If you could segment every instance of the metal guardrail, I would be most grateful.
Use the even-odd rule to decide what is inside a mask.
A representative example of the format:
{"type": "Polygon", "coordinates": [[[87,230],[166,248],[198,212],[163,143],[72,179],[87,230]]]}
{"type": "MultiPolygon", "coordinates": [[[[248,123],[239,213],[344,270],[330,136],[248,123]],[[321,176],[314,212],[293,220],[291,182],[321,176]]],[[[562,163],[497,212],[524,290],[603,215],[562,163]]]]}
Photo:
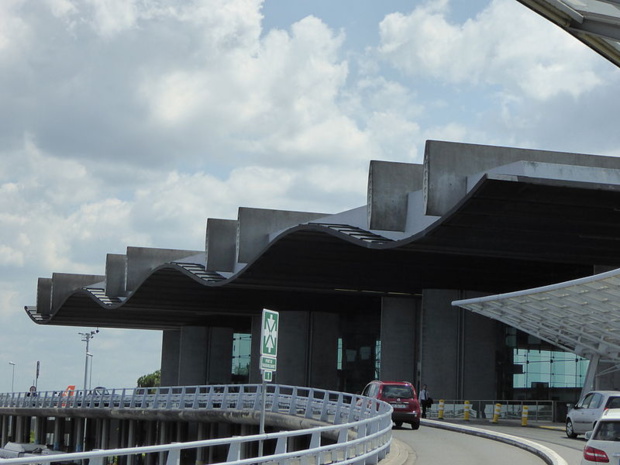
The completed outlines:
{"type": "MultiPolygon", "coordinates": [[[[240,465],[247,463],[287,464],[291,463],[326,464],[348,464],[373,465],[386,456],[390,448],[392,436],[391,405],[374,399],[345,393],[310,388],[267,384],[265,396],[265,411],[300,418],[318,420],[328,425],[300,430],[172,444],[54,455],[0,460],[1,465],[33,463],[45,463],[89,459],[91,465],[102,465],[105,458],[110,457],[150,453],[167,453],[166,465],[178,465],[181,450],[222,446],[228,446],[227,460],[221,463],[240,465]],[[254,445],[266,440],[275,440],[275,454],[261,457],[243,457],[243,451],[251,450],[254,445]],[[289,451],[289,438],[307,436],[309,447],[303,450],[289,451]],[[325,438],[335,438],[326,444],[325,438]]],[[[40,393],[35,397],[22,393],[0,395],[0,414],[2,408],[44,408],[195,409],[250,411],[261,410],[262,385],[215,385],[205,386],[117,389],[98,394],[76,390],[72,395],[55,392],[40,393]]]]}
{"type": "MultiPolygon", "coordinates": [[[[470,417],[480,419],[492,419],[494,415],[495,404],[501,404],[499,419],[504,419],[521,420],[524,405],[528,407],[528,417],[530,421],[538,421],[553,422],[556,416],[555,407],[556,409],[555,401],[541,400],[472,400],[469,405],[470,417]]],[[[444,408],[443,417],[447,419],[451,418],[456,419],[463,418],[465,409],[465,404],[463,400],[444,400],[444,408]]],[[[427,418],[438,418],[439,402],[435,401],[430,409],[427,409],[427,418]]]]}

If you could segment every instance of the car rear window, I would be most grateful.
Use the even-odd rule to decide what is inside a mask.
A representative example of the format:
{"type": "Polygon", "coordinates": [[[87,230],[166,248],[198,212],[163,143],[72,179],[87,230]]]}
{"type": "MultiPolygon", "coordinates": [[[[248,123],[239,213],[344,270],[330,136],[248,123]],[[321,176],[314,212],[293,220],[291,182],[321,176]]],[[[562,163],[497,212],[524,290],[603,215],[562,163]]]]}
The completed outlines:
{"type": "Polygon", "coordinates": [[[408,386],[392,385],[385,385],[383,388],[383,396],[387,398],[413,398],[413,393],[412,388],[408,386]]]}
{"type": "Polygon", "coordinates": [[[608,400],[606,407],[606,408],[613,409],[620,408],[620,397],[610,397],[608,400]]]}
{"type": "Polygon", "coordinates": [[[598,427],[595,432],[592,439],[606,441],[620,441],[620,421],[600,421],[598,427]]]}

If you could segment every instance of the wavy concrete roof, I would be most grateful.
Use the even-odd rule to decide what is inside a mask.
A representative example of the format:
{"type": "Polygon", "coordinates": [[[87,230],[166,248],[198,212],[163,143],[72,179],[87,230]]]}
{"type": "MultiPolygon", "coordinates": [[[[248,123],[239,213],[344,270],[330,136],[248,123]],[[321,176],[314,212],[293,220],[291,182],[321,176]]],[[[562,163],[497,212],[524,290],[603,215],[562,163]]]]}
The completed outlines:
{"type": "Polygon", "coordinates": [[[333,214],[240,208],[237,220],[208,219],[205,251],[151,249],[128,247],[125,255],[107,255],[105,275],[77,275],[59,274],[39,279],[36,307],[26,307],[29,316],[39,324],[162,329],[186,325],[221,325],[242,327],[263,308],[352,312],[387,295],[413,295],[430,288],[463,289],[489,293],[508,292],[592,275],[594,265],[620,267],[620,211],[620,158],[428,141],[423,165],[374,161],[370,163],[367,204],[353,210],[333,214]]]}

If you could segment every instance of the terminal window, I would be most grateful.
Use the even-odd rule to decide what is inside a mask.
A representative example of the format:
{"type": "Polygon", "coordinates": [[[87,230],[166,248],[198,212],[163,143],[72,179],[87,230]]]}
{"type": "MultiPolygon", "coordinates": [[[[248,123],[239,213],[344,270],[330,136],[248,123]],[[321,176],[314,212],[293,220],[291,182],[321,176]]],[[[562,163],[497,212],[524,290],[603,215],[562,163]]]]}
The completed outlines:
{"type": "Polygon", "coordinates": [[[545,383],[552,388],[574,388],[583,386],[588,365],[588,360],[570,353],[561,351],[521,349],[515,348],[513,352],[513,362],[516,367],[520,367],[513,376],[513,388],[528,388],[538,383],[545,383]]]}

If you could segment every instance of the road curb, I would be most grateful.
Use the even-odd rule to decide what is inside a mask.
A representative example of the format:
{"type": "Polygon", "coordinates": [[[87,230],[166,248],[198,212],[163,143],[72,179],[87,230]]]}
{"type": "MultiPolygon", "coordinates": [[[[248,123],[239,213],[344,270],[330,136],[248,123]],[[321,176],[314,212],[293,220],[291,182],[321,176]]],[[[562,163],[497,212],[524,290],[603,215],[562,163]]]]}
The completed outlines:
{"type": "Polygon", "coordinates": [[[390,451],[384,459],[380,461],[380,465],[413,465],[415,462],[417,457],[414,450],[409,445],[402,441],[394,438],[392,438],[390,449],[390,451]]]}
{"type": "Polygon", "coordinates": [[[425,426],[448,430],[477,436],[498,441],[524,449],[538,456],[549,465],[568,465],[565,459],[551,449],[536,442],[510,435],[474,427],[444,422],[436,420],[431,420],[423,419],[421,423],[425,426]]]}

